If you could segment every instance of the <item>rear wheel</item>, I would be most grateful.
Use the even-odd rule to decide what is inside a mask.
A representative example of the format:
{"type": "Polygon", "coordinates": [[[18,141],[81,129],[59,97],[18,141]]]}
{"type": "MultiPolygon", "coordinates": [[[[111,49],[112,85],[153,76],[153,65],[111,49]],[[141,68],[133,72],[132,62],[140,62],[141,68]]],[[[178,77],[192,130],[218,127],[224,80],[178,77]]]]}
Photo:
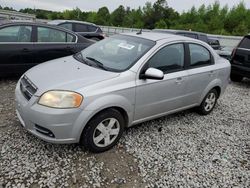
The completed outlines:
{"type": "Polygon", "coordinates": [[[232,81],[237,82],[241,82],[243,80],[243,76],[238,75],[234,74],[231,74],[230,77],[232,81]]]}
{"type": "Polygon", "coordinates": [[[203,115],[207,115],[207,114],[211,113],[215,106],[217,102],[218,96],[218,91],[217,93],[216,89],[211,89],[213,90],[210,90],[203,100],[201,104],[197,109],[199,114],[203,115]]]}
{"type": "Polygon", "coordinates": [[[93,152],[97,153],[106,151],[113,147],[118,141],[122,135],[124,128],[125,122],[124,124],[124,119],[120,112],[114,109],[109,109],[107,110],[102,112],[96,115],[87,125],[82,134],[81,142],[84,146],[84,147],[93,152]]]}

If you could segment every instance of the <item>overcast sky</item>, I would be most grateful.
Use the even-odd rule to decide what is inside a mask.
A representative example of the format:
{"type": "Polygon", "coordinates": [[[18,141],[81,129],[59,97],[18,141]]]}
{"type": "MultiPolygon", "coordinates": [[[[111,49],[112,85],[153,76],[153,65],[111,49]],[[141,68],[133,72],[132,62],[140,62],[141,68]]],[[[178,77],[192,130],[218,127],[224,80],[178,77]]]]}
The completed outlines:
{"type": "MultiPolygon", "coordinates": [[[[66,9],[72,9],[78,7],[83,11],[97,11],[100,7],[107,6],[111,12],[120,5],[128,6],[132,8],[137,8],[140,6],[144,6],[147,1],[154,3],[157,0],[0,0],[0,6],[10,6],[18,10],[22,8],[28,8],[26,7],[33,8],[51,10],[62,11],[66,9]]],[[[167,0],[169,6],[180,12],[188,10],[193,6],[198,7],[203,4],[207,4],[206,5],[214,3],[215,0],[167,0]]],[[[219,0],[220,4],[223,6],[227,4],[230,8],[242,1],[240,0],[219,0]]],[[[250,9],[250,0],[245,0],[246,7],[250,9]]]]}

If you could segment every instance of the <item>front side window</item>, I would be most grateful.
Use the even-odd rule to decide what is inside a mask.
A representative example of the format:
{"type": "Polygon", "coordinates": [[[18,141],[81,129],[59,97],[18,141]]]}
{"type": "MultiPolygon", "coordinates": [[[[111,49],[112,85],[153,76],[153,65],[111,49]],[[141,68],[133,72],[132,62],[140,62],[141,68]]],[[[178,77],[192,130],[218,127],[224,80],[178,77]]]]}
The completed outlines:
{"type": "Polygon", "coordinates": [[[165,73],[167,72],[171,72],[183,69],[184,65],[184,48],[183,44],[175,44],[167,46],[166,46],[159,50],[148,62],[148,66],[154,68],[161,70],[165,73]]]}
{"type": "Polygon", "coordinates": [[[128,36],[124,35],[116,35],[105,39],[90,46],[82,51],[81,53],[84,60],[93,63],[100,62],[103,66],[111,71],[120,72],[127,70],[129,68],[151,48],[155,45],[155,42],[150,40],[144,39],[137,37],[128,36]]]}
{"type": "Polygon", "coordinates": [[[37,30],[37,41],[40,42],[64,42],[68,41],[66,39],[66,34],[65,32],[54,29],[43,27],[38,27],[37,30]]]}
{"type": "Polygon", "coordinates": [[[0,42],[31,42],[32,27],[30,26],[10,26],[8,27],[7,27],[0,29],[0,42]]]}
{"type": "Polygon", "coordinates": [[[189,44],[190,54],[190,66],[193,67],[197,67],[206,65],[210,65],[212,63],[211,58],[210,52],[204,47],[200,45],[194,44],[189,44]]]}

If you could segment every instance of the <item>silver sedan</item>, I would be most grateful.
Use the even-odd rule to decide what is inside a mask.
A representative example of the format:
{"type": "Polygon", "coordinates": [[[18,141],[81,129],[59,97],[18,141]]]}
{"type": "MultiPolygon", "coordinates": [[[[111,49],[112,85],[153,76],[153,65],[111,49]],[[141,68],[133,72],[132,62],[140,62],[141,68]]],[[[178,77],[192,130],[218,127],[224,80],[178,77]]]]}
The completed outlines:
{"type": "Polygon", "coordinates": [[[39,65],[26,72],[18,82],[15,93],[16,99],[16,109],[17,115],[23,127],[36,136],[46,141],[54,143],[80,143],[93,152],[103,152],[114,146],[122,135],[125,128],[149,120],[187,109],[195,107],[200,114],[207,115],[213,110],[219,97],[223,94],[229,82],[230,66],[228,61],[218,56],[210,46],[198,40],[175,35],[155,33],[143,33],[139,32],[117,35],[103,40],[89,47],[75,55],[50,61],[39,65]]]}

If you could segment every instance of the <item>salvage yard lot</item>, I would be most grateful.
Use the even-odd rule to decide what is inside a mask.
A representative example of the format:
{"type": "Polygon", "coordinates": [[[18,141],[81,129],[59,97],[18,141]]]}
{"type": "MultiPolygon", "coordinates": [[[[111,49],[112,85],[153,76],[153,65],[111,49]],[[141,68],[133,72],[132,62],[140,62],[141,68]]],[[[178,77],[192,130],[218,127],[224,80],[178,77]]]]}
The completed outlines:
{"type": "Polygon", "coordinates": [[[87,152],[77,144],[67,145],[57,145],[46,143],[27,133],[21,126],[15,114],[14,103],[14,91],[17,79],[0,80],[0,146],[1,150],[0,157],[0,187],[10,187],[14,186],[21,187],[118,187],[175,187],[179,186],[188,187],[250,187],[250,80],[245,80],[241,83],[231,83],[222,98],[220,98],[214,111],[209,116],[201,116],[190,110],[147,122],[128,129],[117,146],[107,153],[95,154],[87,152]]]}

